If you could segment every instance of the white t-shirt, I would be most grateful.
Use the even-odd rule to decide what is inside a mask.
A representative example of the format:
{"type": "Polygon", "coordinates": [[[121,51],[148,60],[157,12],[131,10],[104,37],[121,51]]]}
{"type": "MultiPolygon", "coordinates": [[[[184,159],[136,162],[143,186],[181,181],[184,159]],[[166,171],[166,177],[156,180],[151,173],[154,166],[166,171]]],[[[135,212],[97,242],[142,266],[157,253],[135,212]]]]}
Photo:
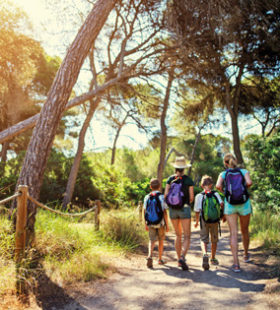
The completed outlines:
{"type": "MultiPolygon", "coordinates": [[[[162,193],[160,196],[159,194],[159,199],[161,203],[161,206],[163,211],[167,209],[168,209],[168,207],[164,200],[164,196],[162,193]]],[[[150,196],[150,194],[156,194],[161,192],[157,191],[152,191],[151,193],[146,195],[144,199],[143,208],[145,210],[146,210],[147,204],[147,202],[150,196]]],[[[161,222],[159,224],[155,225],[149,225],[152,227],[157,228],[161,226],[165,226],[164,217],[161,222]]]]}
{"type": "MultiPolygon", "coordinates": [[[[200,193],[195,196],[194,211],[196,212],[200,212],[202,208],[202,204],[203,198],[204,197],[202,193],[200,193]]],[[[219,200],[218,201],[220,204],[224,202],[223,201],[220,196],[217,192],[214,192],[215,197],[219,200]]]]}

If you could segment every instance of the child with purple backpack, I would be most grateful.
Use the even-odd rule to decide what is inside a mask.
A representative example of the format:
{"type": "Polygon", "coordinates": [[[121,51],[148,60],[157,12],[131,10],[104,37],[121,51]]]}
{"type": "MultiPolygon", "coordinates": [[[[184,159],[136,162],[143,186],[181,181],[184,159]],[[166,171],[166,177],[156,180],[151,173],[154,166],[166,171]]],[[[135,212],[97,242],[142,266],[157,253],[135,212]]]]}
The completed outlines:
{"type": "Polygon", "coordinates": [[[238,255],[238,219],[239,217],[242,236],[242,240],[244,249],[244,262],[246,263],[250,261],[250,256],[248,252],[249,244],[249,228],[250,216],[252,212],[252,208],[247,189],[252,185],[252,182],[249,173],[246,169],[242,169],[238,168],[236,158],[231,154],[229,153],[224,156],[224,163],[226,170],[219,175],[216,186],[217,189],[225,193],[225,202],[224,213],[230,229],[230,241],[233,258],[232,272],[241,272],[238,255]]]}

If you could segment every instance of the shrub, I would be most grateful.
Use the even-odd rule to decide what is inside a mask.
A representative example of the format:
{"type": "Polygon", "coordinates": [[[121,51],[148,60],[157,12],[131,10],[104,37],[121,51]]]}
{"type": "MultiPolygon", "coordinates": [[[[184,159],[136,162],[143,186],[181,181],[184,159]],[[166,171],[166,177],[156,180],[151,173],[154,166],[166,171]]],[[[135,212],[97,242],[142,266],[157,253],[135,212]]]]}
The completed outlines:
{"type": "Polygon", "coordinates": [[[280,213],[280,178],[279,174],[280,168],[280,132],[278,132],[270,138],[265,139],[261,137],[255,136],[251,137],[246,144],[246,148],[248,152],[248,156],[250,160],[251,174],[253,182],[253,186],[252,188],[255,202],[260,210],[270,210],[277,213],[280,213]]]}

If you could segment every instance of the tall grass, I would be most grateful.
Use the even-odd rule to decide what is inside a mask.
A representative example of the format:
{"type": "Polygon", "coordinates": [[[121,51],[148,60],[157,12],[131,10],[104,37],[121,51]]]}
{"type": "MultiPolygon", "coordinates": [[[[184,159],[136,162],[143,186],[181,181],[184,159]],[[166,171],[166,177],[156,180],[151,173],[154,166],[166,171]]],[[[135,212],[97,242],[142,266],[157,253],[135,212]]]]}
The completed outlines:
{"type": "Polygon", "coordinates": [[[7,220],[8,219],[1,215],[0,220],[0,296],[6,291],[12,291],[15,286],[15,265],[12,258],[14,249],[14,235],[12,232],[12,226],[11,222],[7,220]]]}
{"type": "Polygon", "coordinates": [[[131,209],[127,208],[128,209],[116,210],[112,210],[106,214],[104,214],[102,218],[103,222],[102,229],[104,236],[107,241],[115,243],[119,245],[120,247],[130,251],[147,242],[147,235],[143,227],[143,224],[139,222],[139,217],[138,213],[132,211],[131,209]]]}
{"type": "Polygon", "coordinates": [[[253,214],[250,228],[251,226],[251,232],[253,236],[262,242],[265,248],[270,249],[279,256],[280,254],[280,215],[269,211],[263,212],[258,210],[253,214]]]}
{"type": "MultiPolygon", "coordinates": [[[[101,213],[101,228],[99,232],[95,231],[94,222],[94,214],[90,214],[81,222],[76,218],[66,218],[54,214],[44,210],[39,210],[36,216],[36,222],[35,226],[36,236],[36,249],[25,260],[25,268],[32,270],[25,273],[32,277],[31,282],[40,274],[44,273],[54,282],[63,285],[82,281],[86,282],[98,278],[102,278],[106,277],[106,272],[109,267],[108,262],[111,256],[118,257],[129,251],[131,251],[141,244],[146,243],[147,234],[144,230],[143,225],[139,223],[138,215],[131,209],[119,209],[121,210],[107,211],[103,210],[101,213]]],[[[10,290],[15,292],[15,264],[13,260],[14,242],[14,235],[12,232],[11,222],[3,217],[0,220],[0,296],[10,290]]]]}

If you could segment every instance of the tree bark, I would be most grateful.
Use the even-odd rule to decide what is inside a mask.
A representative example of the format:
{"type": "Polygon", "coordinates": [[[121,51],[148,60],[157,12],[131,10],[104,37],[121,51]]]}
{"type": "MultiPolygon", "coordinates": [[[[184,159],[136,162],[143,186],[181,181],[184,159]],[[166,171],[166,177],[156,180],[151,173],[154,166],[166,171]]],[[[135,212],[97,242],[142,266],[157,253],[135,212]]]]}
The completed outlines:
{"type": "Polygon", "coordinates": [[[9,146],[9,142],[4,142],[2,145],[1,155],[0,172],[1,176],[3,176],[5,171],[5,169],[7,158],[7,153],[9,146]]]}
{"type": "MultiPolygon", "coordinates": [[[[114,7],[116,0],[99,0],[94,6],[70,47],[64,60],[56,76],[49,92],[47,100],[42,109],[38,120],[30,141],[18,181],[19,185],[28,185],[30,195],[37,199],[39,195],[47,159],[49,155],[58,125],[64,111],[73,87],[78,77],[80,70],[85,58],[104,24],[110,12],[114,7]]],[[[34,235],[34,230],[36,207],[32,204],[28,204],[28,211],[29,219],[27,227],[27,243],[33,239],[34,235]]]]}
{"type": "Polygon", "coordinates": [[[193,147],[191,156],[190,165],[191,165],[188,170],[188,174],[190,177],[192,170],[192,165],[194,162],[195,156],[195,152],[199,141],[201,136],[201,132],[202,128],[199,128],[198,134],[196,135],[195,142],[193,147]]]}
{"type": "Polygon", "coordinates": [[[231,118],[232,133],[233,141],[233,148],[238,164],[242,166],[244,162],[240,147],[240,140],[238,122],[238,96],[235,101],[231,96],[229,86],[227,86],[226,89],[226,106],[231,118]]]}
{"type": "Polygon", "coordinates": [[[128,113],[127,113],[124,119],[120,125],[118,126],[116,134],[114,140],[112,149],[111,164],[112,165],[114,165],[115,162],[116,148],[117,143],[121,130],[125,124],[127,119],[129,115],[128,113]]]}
{"type": "Polygon", "coordinates": [[[168,83],[166,89],[165,97],[163,103],[163,107],[160,120],[161,130],[161,137],[160,154],[160,158],[158,166],[157,177],[161,185],[162,183],[163,175],[163,171],[165,159],[167,140],[167,127],[165,123],[166,116],[169,103],[169,99],[172,85],[174,78],[173,74],[169,71],[168,78],[168,83]]]}
{"type": "Polygon", "coordinates": [[[92,102],[91,102],[89,111],[84,122],[81,130],[79,134],[79,138],[77,151],[74,160],[68,179],[68,180],[65,193],[63,200],[63,208],[66,209],[67,205],[71,202],[77,177],[84,149],[85,143],[85,136],[91,120],[97,108],[100,101],[99,97],[96,101],[92,102]]]}

